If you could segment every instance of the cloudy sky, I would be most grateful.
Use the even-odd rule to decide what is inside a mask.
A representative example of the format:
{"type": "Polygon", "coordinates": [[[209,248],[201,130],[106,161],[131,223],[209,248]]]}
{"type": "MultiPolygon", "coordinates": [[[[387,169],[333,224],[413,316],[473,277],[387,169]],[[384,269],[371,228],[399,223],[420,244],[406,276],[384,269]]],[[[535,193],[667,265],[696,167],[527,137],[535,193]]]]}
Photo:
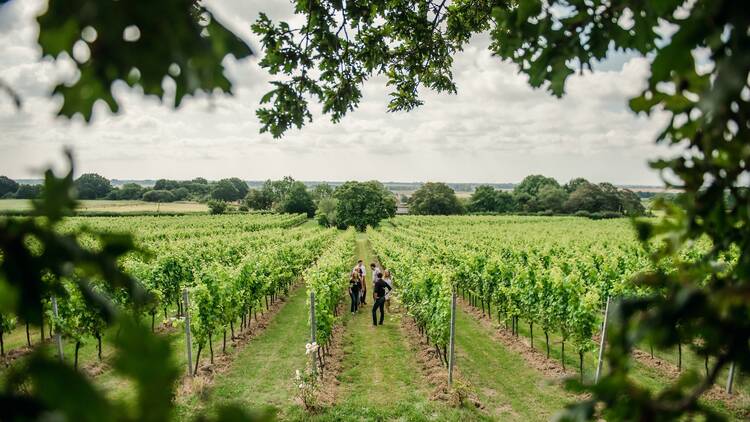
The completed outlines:
{"type": "MultiPolygon", "coordinates": [[[[34,19],[44,4],[43,0],[14,0],[0,8],[0,78],[19,92],[25,101],[22,111],[15,110],[7,96],[0,95],[0,173],[15,178],[38,177],[41,168],[60,164],[62,147],[71,145],[77,158],[78,172],[97,172],[109,178],[138,179],[205,177],[211,179],[233,176],[254,180],[291,176],[304,180],[351,180],[485,182],[516,182],[532,172],[552,176],[563,182],[577,176],[623,184],[659,184],[658,175],[647,167],[647,160],[666,153],[652,143],[665,121],[661,115],[650,119],[631,114],[625,102],[644,87],[649,67],[646,59],[617,54],[598,66],[597,72],[569,78],[566,96],[561,101],[540,90],[532,90],[513,66],[490,56],[484,40],[479,37],[455,61],[454,73],[459,91],[457,96],[423,92],[425,106],[408,113],[386,113],[387,90],[382,79],[373,79],[366,85],[361,106],[336,126],[318,113],[313,123],[278,140],[260,132],[255,113],[260,97],[269,89],[267,76],[257,64],[257,57],[241,61],[226,59],[227,74],[235,83],[235,97],[191,98],[177,111],[122,87],[116,92],[123,111],[115,116],[97,108],[93,124],[53,117],[59,101],[47,95],[54,82],[73,75],[71,65],[42,60],[35,42],[38,30],[34,19]]],[[[288,0],[207,0],[207,4],[220,20],[241,36],[259,53],[258,42],[249,29],[261,6],[273,19],[292,17],[288,0]]]]}

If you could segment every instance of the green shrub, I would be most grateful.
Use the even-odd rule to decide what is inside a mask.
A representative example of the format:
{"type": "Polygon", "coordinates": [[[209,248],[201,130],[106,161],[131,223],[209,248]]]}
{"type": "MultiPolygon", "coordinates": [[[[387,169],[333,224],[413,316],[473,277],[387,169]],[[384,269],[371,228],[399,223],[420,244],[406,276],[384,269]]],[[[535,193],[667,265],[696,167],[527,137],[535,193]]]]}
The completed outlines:
{"type": "Polygon", "coordinates": [[[217,200],[210,200],[207,204],[209,208],[209,213],[213,215],[223,214],[227,211],[228,205],[225,201],[217,200]]]}

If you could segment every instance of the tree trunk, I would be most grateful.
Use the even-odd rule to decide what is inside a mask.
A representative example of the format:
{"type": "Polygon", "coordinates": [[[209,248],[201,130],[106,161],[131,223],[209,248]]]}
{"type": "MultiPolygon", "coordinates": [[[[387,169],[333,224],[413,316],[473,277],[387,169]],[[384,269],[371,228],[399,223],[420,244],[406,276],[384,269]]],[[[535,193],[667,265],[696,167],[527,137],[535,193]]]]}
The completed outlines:
{"type": "Polygon", "coordinates": [[[30,329],[29,324],[27,321],[25,324],[26,336],[27,342],[27,346],[30,347],[32,346],[30,338],[30,329]]]}
{"type": "Polygon", "coordinates": [[[97,333],[96,336],[98,344],[98,357],[99,361],[102,361],[102,341],[101,334],[97,333]]]}
{"type": "Polygon", "coordinates": [[[152,333],[156,332],[155,331],[155,313],[152,313],[152,319],[151,323],[152,333]]]}
{"type": "Polygon", "coordinates": [[[529,322],[530,328],[530,339],[531,349],[534,349],[534,345],[533,328],[533,322],[529,322]]]}
{"type": "Polygon", "coordinates": [[[436,343],[435,347],[436,351],[441,363],[441,365],[444,365],[444,361],[439,347],[438,347],[436,343]]]}
{"type": "Polygon", "coordinates": [[[74,369],[78,370],[78,363],[79,351],[81,344],[79,341],[77,341],[75,347],[74,367],[74,369]]]}
{"type": "Polygon", "coordinates": [[[484,299],[482,298],[480,298],[481,305],[482,311],[482,315],[484,318],[485,314],[484,299]]]}
{"type": "Polygon", "coordinates": [[[653,345],[654,344],[650,343],[650,355],[653,360],[654,357],[654,352],[653,345]]]}
{"type": "Polygon", "coordinates": [[[226,354],[226,337],[227,331],[225,328],[223,331],[223,353],[226,354]]]}
{"type": "Polygon", "coordinates": [[[269,308],[268,297],[266,294],[265,298],[266,310],[270,309],[269,308]]]}
{"type": "Polygon", "coordinates": [[[682,343],[678,342],[678,371],[680,371],[681,373],[682,367],[682,351],[681,344],[682,343]]]}
{"type": "Polygon", "coordinates": [[[5,355],[4,346],[4,342],[3,335],[4,335],[3,331],[0,330],[0,356],[4,357],[5,355]]]}
{"type": "Polygon", "coordinates": [[[705,364],[706,377],[708,377],[709,369],[709,355],[707,352],[705,355],[705,360],[704,364],[705,364]]]}
{"type": "Polygon", "coordinates": [[[40,327],[41,337],[41,342],[43,343],[45,339],[44,333],[44,318],[42,315],[40,327]]]}
{"type": "MultiPolygon", "coordinates": [[[[234,340],[235,340],[235,337],[233,325],[233,321],[230,321],[230,327],[231,339],[234,340]]],[[[244,314],[242,318],[244,321],[244,314]]]]}
{"type": "Polygon", "coordinates": [[[198,370],[200,357],[203,347],[202,345],[199,345],[197,352],[195,366],[195,368],[193,372],[196,376],[198,374],[198,370]]]}
{"type": "Polygon", "coordinates": [[[561,360],[563,368],[564,371],[565,369],[565,361],[564,357],[566,356],[564,355],[565,349],[565,343],[566,342],[562,341],[561,346],[561,360]]]}
{"type": "Polygon", "coordinates": [[[167,309],[166,305],[163,309],[164,311],[164,317],[165,319],[168,318],[167,309]]]}
{"type": "Polygon", "coordinates": [[[210,332],[208,335],[209,339],[208,340],[210,352],[210,362],[212,366],[214,363],[214,355],[212,345],[212,335],[210,332]]]}
{"type": "Polygon", "coordinates": [[[546,345],[546,356],[548,360],[550,356],[550,348],[548,331],[546,330],[544,330],[546,345]]]}

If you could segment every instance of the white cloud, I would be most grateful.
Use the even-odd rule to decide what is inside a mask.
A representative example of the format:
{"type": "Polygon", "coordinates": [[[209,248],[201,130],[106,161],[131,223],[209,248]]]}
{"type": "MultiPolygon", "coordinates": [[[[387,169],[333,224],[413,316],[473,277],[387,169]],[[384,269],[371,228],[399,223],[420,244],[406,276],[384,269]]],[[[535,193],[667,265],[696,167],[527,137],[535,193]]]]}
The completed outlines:
{"type": "MultiPolygon", "coordinates": [[[[14,0],[0,10],[0,78],[16,87],[26,99],[22,112],[15,111],[6,98],[0,96],[0,173],[19,178],[32,176],[47,163],[60,163],[62,146],[74,146],[80,171],[96,171],[112,178],[175,178],[239,176],[248,179],[276,178],[286,175],[308,180],[380,179],[384,180],[517,181],[529,173],[544,173],[564,181],[576,176],[619,183],[658,183],[657,174],[647,168],[646,161],[665,151],[652,143],[665,119],[637,117],[627,109],[627,99],[642,90],[649,71],[646,59],[621,54],[596,66],[597,73],[572,76],[569,81],[565,98],[558,100],[542,90],[532,90],[513,65],[501,62],[487,51],[487,37],[479,37],[456,58],[454,72],[459,91],[457,96],[423,91],[424,106],[409,113],[386,113],[388,90],[382,77],[372,78],[363,89],[364,101],[337,126],[316,112],[315,121],[299,131],[294,129],[281,141],[259,133],[260,125],[255,115],[260,97],[269,89],[269,78],[257,64],[257,57],[241,61],[226,59],[228,76],[235,82],[235,96],[199,97],[188,99],[176,112],[154,98],[145,98],[123,85],[115,90],[123,112],[113,117],[97,106],[93,124],[86,126],[79,120],[68,121],[52,116],[60,101],[44,96],[57,79],[71,76],[70,66],[39,62],[34,17],[42,3],[14,0]]],[[[273,19],[292,17],[289,2],[250,2],[239,0],[212,0],[207,3],[219,20],[234,29],[258,51],[258,43],[248,29],[262,5],[273,19]]]]}

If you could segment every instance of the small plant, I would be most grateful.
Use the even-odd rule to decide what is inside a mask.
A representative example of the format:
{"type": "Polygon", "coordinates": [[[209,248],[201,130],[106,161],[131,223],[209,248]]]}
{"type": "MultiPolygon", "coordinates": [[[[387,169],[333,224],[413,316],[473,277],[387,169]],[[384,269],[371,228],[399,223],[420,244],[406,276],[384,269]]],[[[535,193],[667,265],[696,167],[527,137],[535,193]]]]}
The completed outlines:
{"type": "MultiPolygon", "coordinates": [[[[317,401],[318,381],[317,377],[313,372],[309,363],[304,371],[296,370],[295,377],[295,383],[298,390],[299,397],[307,411],[314,410],[317,406],[317,401]]],[[[307,343],[305,353],[308,356],[317,352],[319,347],[317,343],[313,342],[314,343],[307,343]]]]}

